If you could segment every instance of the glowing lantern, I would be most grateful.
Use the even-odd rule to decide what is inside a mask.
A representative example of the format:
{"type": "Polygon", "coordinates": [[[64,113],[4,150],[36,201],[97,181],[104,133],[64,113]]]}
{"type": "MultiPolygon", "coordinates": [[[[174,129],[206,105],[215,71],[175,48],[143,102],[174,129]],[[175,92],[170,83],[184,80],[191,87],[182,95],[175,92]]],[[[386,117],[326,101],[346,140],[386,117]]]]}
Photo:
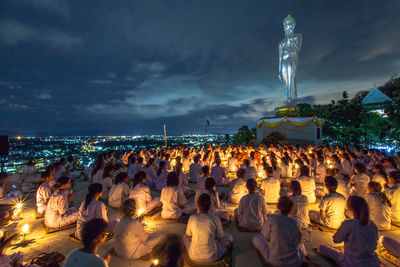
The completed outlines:
{"type": "Polygon", "coordinates": [[[159,260],[158,259],[154,259],[153,262],[154,265],[158,265],[159,264],[159,260]]]}

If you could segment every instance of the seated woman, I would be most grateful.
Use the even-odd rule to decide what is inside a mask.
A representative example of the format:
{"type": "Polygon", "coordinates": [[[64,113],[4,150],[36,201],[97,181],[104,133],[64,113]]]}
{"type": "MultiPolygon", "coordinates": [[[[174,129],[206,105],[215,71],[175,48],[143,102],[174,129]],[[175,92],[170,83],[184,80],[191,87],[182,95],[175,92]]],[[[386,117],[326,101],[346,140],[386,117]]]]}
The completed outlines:
{"type": "Polygon", "coordinates": [[[209,194],[203,194],[199,196],[197,204],[201,212],[190,216],[186,229],[186,233],[183,238],[183,242],[186,249],[191,260],[201,263],[210,263],[220,259],[232,245],[233,238],[230,234],[224,233],[220,219],[214,215],[208,213],[209,210],[212,204],[211,199],[209,194]]]}
{"type": "Polygon", "coordinates": [[[153,200],[151,194],[150,189],[146,184],[146,173],[143,171],[141,171],[135,174],[132,189],[129,194],[129,199],[134,199],[136,204],[136,208],[139,212],[139,209],[143,215],[144,215],[150,212],[157,207],[161,206],[160,198],[156,196],[153,200]]]}
{"type": "Polygon", "coordinates": [[[156,189],[158,190],[162,190],[166,185],[167,178],[168,172],[166,168],[166,163],[165,161],[161,161],[159,164],[159,167],[157,171],[157,176],[155,184],[156,189]]]}
{"type": "Polygon", "coordinates": [[[339,243],[344,242],[344,252],[341,252],[331,247],[323,245],[319,246],[318,253],[331,259],[341,266],[374,266],[379,267],[380,263],[377,255],[375,252],[377,246],[378,236],[377,226],[369,219],[368,203],[362,198],[357,196],[350,196],[347,201],[347,207],[351,214],[352,219],[343,222],[333,237],[333,243],[339,243]]]}
{"type": "Polygon", "coordinates": [[[179,185],[178,185],[182,190],[185,194],[190,192],[190,189],[188,185],[188,179],[187,174],[185,174],[182,170],[182,163],[178,162],[177,162],[175,167],[177,175],[178,175],[179,181],[179,185]]]}
{"type": "Polygon", "coordinates": [[[110,166],[105,167],[104,171],[102,175],[102,179],[97,183],[100,183],[101,184],[103,189],[101,197],[102,200],[107,200],[109,192],[113,184],[113,180],[112,179],[114,171],[114,167],[110,165],[110,166]]]}
{"type": "Polygon", "coordinates": [[[306,253],[302,240],[302,234],[296,221],[288,216],[294,210],[294,202],[288,197],[281,197],[278,202],[278,208],[281,214],[275,215],[269,215],[268,218],[262,228],[261,233],[253,237],[252,242],[254,246],[263,256],[267,262],[274,266],[300,266],[303,264],[306,253]]]}
{"type": "Polygon", "coordinates": [[[46,207],[51,195],[52,195],[51,188],[49,184],[50,182],[53,178],[50,172],[46,171],[41,174],[41,183],[40,183],[36,192],[36,200],[37,212],[40,214],[44,214],[46,207]]]}
{"type": "Polygon", "coordinates": [[[389,230],[391,227],[391,209],[392,205],[385,193],[382,192],[382,188],[380,183],[376,182],[370,182],[368,185],[369,193],[365,199],[367,201],[369,208],[370,218],[376,225],[379,230],[389,230]]]}
{"type": "Polygon", "coordinates": [[[211,174],[210,176],[214,178],[216,182],[217,185],[224,185],[229,183],[229,178],[228,180],[226,176],[225,169],[221,166],[221,162],[220,158],[216,158],[215,161],[216,166],[213,166],[211,169],[211,174]]]}
{"type": "Polygon", "coordinates": [[[232,180],[231,184],[230,185],[230,190],[229,197],[228,201],[234,204],[238,205],[242,197],[248,194],[248,190],[246,186],[246,182],[244,181],[245,171],[245,170],[241,168],[236,172],[237,176],[237,179],[232,180]]]}
{"type": "Polygon", "coordinates": [[[184,267],[184,260],[182,256],[183,248],[182,242],[180,236],[176,234],[167,234],[153,249],[151,253],[151,258],[157,260],[158,262],[152,264],[151,267],[159,266],[162,267],[184,267]]]}
{"type": "Polygon", "coordinates": [[[85,267],[89,266],[94,267],[108,267],[108,262],[110,261],[111,255],[108,253],[104,259],[100,257],[97,253],[100,246],[105,242],[108,235],[108,226],[107,222],[102,219],[97,218],[89,221],[84,225],[82,237],[83,248],[71,251],[64,262],[64,266],[85,267]]]}
{"type": "Polygon", "coordinates": [[[173,219],[179,219],[184,212],[184,206],[187,201],[182,189],[178,187],[179,183],[177,174],[174,172],[170,172],[167,177],[167,187],[164,187],[161,192],[161,201],[163,205],[161,214],[162,218],[173,219]]]}
{"type": "Polygon", "coordinates": [[[299,181],[300,182],[303,194],[308,198],[309,203],[315,203],[316,199],[315,190],[316,190],[315,179],[312,177],[310,177],[310,171],[308,166],[304,165],[300,167],[300,177],[299,177],[295,179],[299,181]]]}
{"type": "Polygon", "coordinates": [[[83,235],[82,231],[84,227],[85,223],[93,219],[97,218],[105,220],[109,224],[109,228],[112,233],[118,220],[115,220],[108,222],[107,211],[106,206],[102,202],[98,200],[101,196],[102,192],[102,185],[98,183],[92,183],[88,188],[88,193],[86,196],[79,209],[76,229],[75,236],[77,239],[81,240],[83,235]]]}
{"type": "Polygon", "coordinates": [[[69,177],[64,176],[58,179],[55,185],[56,190],[51,196],[48,202],[45,212],[44,222],[47,227],[58,228],[66,226],[75,223],[78,217],[78,210],[74,207],[69,208],[69,204],[75,196],[75,192],[70,194],[66,191],[71,188],[71,181],[69,177]]]}
{"type": "Polygon", "coordinates": [[[129,186],[128,176],[126,172],[122,172],[117,175],[115,179],[115,183],[111,188],[108,197],[108,203],[110,207],[117,208],[117,209],[121,207],[124,200],[126,200],[129,194],[130,189],[129,186]]]}
{"type": "Polygon", "coordinates": [[[268,167],[267,166],[266,171],[267,178],[263,179],[261,183],[261,188],[262,194],[264,197],[266,203],[277,203],[279,199],[280,195],[280,179],[273,176],[274,172],[273,167],[268,167]]]}
{"type": "Polygon", "coordinates": [[[247,229],[252,231],[256,230],[260,230],[266,219],[267,209],[264,198],[254,191],[257,189],[257,182],[253,179],[249,178],[246,183],[246,186],[249,192],[250,193],[242,197],[240,201],[239,206],[235,211],[235,216],[237,221],[240,226],[247,229]]]}
{"type": "Polygon", "coordinates": [[[322,198],[320,204],[319,203],[320,212],[314,211],[310,211],[310,216],[311,220],[321,225],[334,229],[338,229],[342,223],[345,219],[346,198],[342,194],[335,192],[338,186],[338,182],[334,177],[330,176],[325,176],[325,186],[329,193],[322,198]]]}
{"type": "Polygon", "coordinates": [[[310,224],[309,211],[309,205],[308,200],[306,196],[302,195],[301,186],[299,182],[295,180],[293,180],[290,184],[290,188],[292,195],[288,197],[295,203],[295,207],[293,211],[289,216],[290,217],[297,221],[301,229],[307,229],[308,225],[310,224]]]}
{"type": "Polygon", "coordinates": [[[129,199],[124,202],[122,208],[124,216],[117,225],[115,233],[116,233],[114,247],[115,253],[120,257],[124,259],[137,259],[145,255],[150,253],[155,245],[163,238],[163,233],[158,233],[150,234],[145,230],[143,225],[140,220],[136,218],[137,213],[136,206],[137,205],[133,199],[129,199]]]}

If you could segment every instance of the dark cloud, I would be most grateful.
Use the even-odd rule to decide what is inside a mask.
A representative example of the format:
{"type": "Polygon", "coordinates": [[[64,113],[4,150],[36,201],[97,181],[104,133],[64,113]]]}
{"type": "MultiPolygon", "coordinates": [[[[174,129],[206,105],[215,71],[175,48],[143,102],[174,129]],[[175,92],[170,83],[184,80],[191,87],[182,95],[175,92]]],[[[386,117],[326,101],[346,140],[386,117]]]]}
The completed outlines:
{"type": "Polygon", "coordinates": [[[348,1],[341,3],[326,0],[298,1],[271,1],[259,0],[247,2],[229,1],[98,1],[95,6],[89,1],[50,0],[20,1],[5,0],[0,3],[0,47],[2,54],[0,65],[0,130],[4,129],[29,133],[79,133],[148,134],[157,133],[166,122],[171,133],[202,133],[205,119],[211,122],[211,131],[218,133],[233,132],[243,124],[254,125],[258,118],[274,114],[272,109],[284,103],[283,89],[277,78],[278,57],[277,44],[283,37],[282,21],[289,11],[297,19],[296,31],[302,33],[304,38],[300,60],[298,82],[299,102],[322,103],[338,98],[345,89],[351,94],[372,87],[373,83],[381,84],[400,68],[400,21],[396,18],[400,3],[392,1],[348,1]]]}

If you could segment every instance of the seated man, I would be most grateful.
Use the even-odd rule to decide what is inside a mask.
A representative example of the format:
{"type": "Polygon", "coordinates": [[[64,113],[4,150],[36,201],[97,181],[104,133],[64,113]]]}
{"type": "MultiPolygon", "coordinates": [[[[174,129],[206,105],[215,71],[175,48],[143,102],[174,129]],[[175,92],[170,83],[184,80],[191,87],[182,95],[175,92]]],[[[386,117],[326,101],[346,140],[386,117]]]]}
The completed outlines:
{"type": "Polygon", "coordinates": [[[274,171],[272,167],[267,167],[266,171],[267,177],[268,178],[263,179],[261,183],[261,189],[266,203],[277,203],[279,199],[280,195],[280,179],[273,176],[274,171]]]}
{"type": "Polygon", "coordinates": [[[197,203],[200,213],[190,216],[186,230],[186,233],[183,238],[184,245],[188,252],[188,255],[193,261],[201,263],[210,263],[219,260],[226,252],[233,242],[233,238],[230,234],[224,233],[220,219],[214,215],[207,213],[211,205],[211,199],[209,194],[201,194],[197,203]]]}
{"type": "Polygon", "coordinates": [[[334,177],[330,176],[325,176],[325,186],[329,193],[322,198],[319,207],[321,212],[314,211],[310,211],[310,219],[315,222],[324,226],[335,229],[338,229],[345,218],[344,214],[346,206],[346,198],[342,194],[335,192],[338,186],[338,182],[334,177]]]}
{"type": "Polygon", "coordinates": [[[239,206],[235,211],[235,216],[239,225],[240,226],[249,230],[253,231],[260,230],[265,221],[267,212],[267,208],[263,197],[257,193],[254,193],[257,187],[257,183],[254,179],[250,179],[246,181],[246,186],[249,192],[250,193],[242,197],[240,201],[239,206]]]}
{"type": "Polygon", "coordinates": [[[237,179],[232,180],[231,184],[230,185],[229,202],[238,205],[242,197],[248,194],[248,190],[246,186],[246,182],[244,181],[245,171],[245,170],[241,168],[236,172],[237,176],[237,179]]]}
{"type": "Polygon", "coordinates": [[[274,266],[300,266],[303,264],[306,253],[302,240],[302,234],[296,221],[288,216],[294,210],[294,204],[289,197],[281,197],[278,203],[279,215],[269,215],[268,218],[262,228],[261,234],[259,234],[253,237],[252,242],[254,246],[263,256],[267,262],[274,266]]]}

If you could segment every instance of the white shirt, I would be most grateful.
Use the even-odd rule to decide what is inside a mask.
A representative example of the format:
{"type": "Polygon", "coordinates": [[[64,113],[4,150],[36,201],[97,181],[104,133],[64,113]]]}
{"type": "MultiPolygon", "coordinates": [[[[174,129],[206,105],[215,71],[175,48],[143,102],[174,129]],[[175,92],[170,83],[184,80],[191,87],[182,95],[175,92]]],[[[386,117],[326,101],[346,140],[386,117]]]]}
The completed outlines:
{"type": "Polygon", "coordinates": [[[83,252],[79,249],[74,249],[76,250],[71,251],[69,255],[67,257],[65,261],[63,266],[66,267],[74,266],[75,267],[88,267],[86,266],[95,267],[108,267],[108,266],[107,262],[98,255],[96,254],[89,253],[83,252]]]}
{"type": "Polygon", "coordinates": [[[56,190],[51,196],[48,202],[45,213],[45,224],[50,227],[59,227],[58,223],[62,215],[64,215],[68,210],[68,192],[60,190],[56,190]]]}
{"type": "Polygon", "coordinates": [[[297,221],[301,229],[306,229],[310,223],[309,212],[309,205],[307,197],[303,195],[291,195],[290,197],[295,204],[296,205],[294,211],[288,216],[290,217],[297,221]]]}
{"type": "Polygon", "coordinates": [[[116,185],[114,183],[111,188],[108,197],[108,203],[111,207],[118,208],[122,206],[122,202],[127,195],[128,195],[130,190],[128,185],[124,183],[120,183],[116,185]]]}
{"type": "Polygon", "coordinates": [[[106,199],[106,198],[108,195],[108,193],[111,188],[113,184],[112,178],[108,177],[106,177],[101,180],[102,188],[102,199],[106,199]]]}
{"type": "Polygon", "coordinates": [[[246,171],[244,179],[245,179],[246,182],[247,180],[253,178],[251,179],[256,179],[257,177],[257,173],[256,168],[252,166],[247,166],[249,167],[246,167],[245,171],[246,171]]]}
{"type": "Polygon", "coordinates": [[[202,166],[201,165],[197,163],[194,163],[190,165],[189,175],[190,179],[190,180],[196,182],[198,177],[200,177],[202,173],[201,170],[202,166]]]}
{"type": "Polygon", "coordinates": [[[229,199],[231,203],[235,204],[239,204],[240,201],[242,197],[248,194],[248,190],[246,186],[246,182],[241,178],[239,178],[234,180],[233,180],[230,185],[230,194],[229,199]]]}
{"type": "Polygon", "coordinates": [[[370,179],[368,175],[364,173],[360,174],[355,174],[351,179],[350,183],[353,183],[354,185],[354,190],[352,193],[352,195],[356,195],[361,197],[365,197],[368,193],[368,184],[370,181],[370,179]]]}
{"type": "Polygon", "coordinates": [[[320,210],[325,210],[325,216],[320,218],[327,227],[336,229],[340,227],[341,223],[346,219],[344,214],[346,206],[346,198],[339,193],[335,192],[334,193],[330,193],[322,197],[321,201],[319,205],[320,210]]]}
{"type": "Polygon", "coordinates": [[[222,238],[224,234],[223,228],[221,222],[219,218],[211,214],[205,214],[201,213],[199,214],[195,214],[190,216],[186,230],[186,235],[193,238],[192,239],[188,253],[189,257],[194,261],[201,262],[212,262],[218,260],[218,253],[216,240],[222,238]]]}
{"type": "Polygon", "coordinates": [[[309,203],[314,203],[316,200],[315,191],[316,187],[315,184],[315,180],[311,177],[306,176],[302,176],[297,178],[297,182],[298,180],[301,186],[303,196],[304,194],[308,199],[309,203]]]}
{"type": "Polygon", "coordinates": [[[262,180],[261,185],[261,190],[264,191],[264,196],[266,204],[267,203],[278,203],[278,202],[280,195],[280,182],[279,178],[271,177],[267,177],[266,179],[262,180]]]}
{"type": "Polygon", "coordinates": [[[288,216],[282,215],[269,215],[268,218],[262,228],[261,232],[265,239],[267,240],[269,249],[269,255],[268,262],[274,266],[299,266],[303,263],[302,250],[303,252],[302,243],[302,235],[296,221],[288,216]]]}
{"type": "Polygon", "coordinates": [[[99,170],[93,175],[92,179],[92,183],[101,183],[103,176],[103,172],[105,171],[101,170],[99,170]]]}
{"type": "Polygon", "coordinates": [[[48,201],[51,195],[51,189],[49,185],[47,183],[43,182],[42,182],[38,189],[36,193],[36,204],[39,212],[42,213],[44,212],[48,201]]]}
{"type": "Polygon", "coordinates": [[[226,176],[224,168],[220,166],[213,166],[211,170],[211,174],[210,176],[214,178],[216,182],[217,185],[221,185],[226,183],[226,176]]]}
{"type": "Polygon", "coordinates": [[[256,193],[249,193],[241,198],[239,205],[238,212],[239,218],[237,218],[239,225],[248,229],[253,230],[259,230],[264,223],[267,212],[267,209],[264,198],[260,195],[256,193]]]}
{"type": "Polygon", "coordinates": [[[384,204],[380,195],[378,192],[374,192],[376,193],[371,193],[366,196],[366,200],[368,204],[369,210],[370,220],[372,220],[376,225],[379,231],[380,230],[387,230],[391,228],[391,209],[388,205],[384,204]]]}
{"type": "Polygon", "coordinates": [[[371,181],[379,183],[381,185],[382,191],[385,190],[387,182],[386,183],[385,177],[381,174],[378,173],[374,174],[371,180],[371,181]]]}
{"type": "Polygon", "coordinates": [[[235,157],[230,157],[228,160],[228,169],[230,172],[234,172],[238,170],[238,167],[239,163],[237,158],[235,157]]]}
{"type": "Polygon", "coordinates": [[[160,190],[166,186],[167,177],[168,173],[165,169],[162,169],[160,175],[158,176],[157,177],[155,185],[157,190],[160,190]]]}
{"type": "Polygon", "coordinates": [[[136,208],[137,210],[142,209],[146,212],[145,213],[149,212],[147,208],[148,203],[152,201],[151,193],[149,187],[146,185],[141,184],[137,184],[134,189],[130,190],[129,197],[130,199],[134,199],[136,204],[136,208]]]}
{"type": "Polygon", "coordinates": [[[400,184],[397,184],[384,191],[392,205],[392,207],[391,212],[392,212],[391,216],[391,220],[395,222],[400,222],[400,184]]]}
{"type": "Polygon", "coordinates": [[[326,176],[326,173],[327,167],[325,163],[322,163],[318,165],[316,171],[316,182],[320,183],[324,183],[324,180],[326,176]]]}
{"type": "Polygon", "coordinates": [[[107,213],[107,209],[105,205],[100,201],[94,199],[93,198],[87,207],[86,210],[84,209],[85,201],[82,202],[80,207],[79,209],[77,222],[75,235],[78,239],[82,239],[82,231],[85,223],[91,220],[91,219],[98,218],[103,219],[106,221],[108,221],[107,213]]]}
{"type": "Polygon", "coordinates": [[[181,216],[182,212],[182,210],[180,206],[185,204],[187,201],[185,196],[181,188],[177,187],[164,187],[161,192],[161,194],[160,201],[163,203],[161,215],[164,218],[168,218],[177,219],[181,216]]]}

